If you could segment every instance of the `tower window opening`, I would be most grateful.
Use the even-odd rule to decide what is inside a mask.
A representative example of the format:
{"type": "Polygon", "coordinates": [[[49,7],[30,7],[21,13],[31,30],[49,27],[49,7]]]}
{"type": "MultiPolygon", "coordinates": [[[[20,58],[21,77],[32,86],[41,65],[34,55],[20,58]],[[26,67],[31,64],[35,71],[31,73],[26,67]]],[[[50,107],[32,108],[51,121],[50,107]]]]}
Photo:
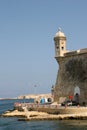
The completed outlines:
{"type": "Polygon", "coordinates": [[[62,47],[62,50],[64,50],[64,47],[62,47]]]}

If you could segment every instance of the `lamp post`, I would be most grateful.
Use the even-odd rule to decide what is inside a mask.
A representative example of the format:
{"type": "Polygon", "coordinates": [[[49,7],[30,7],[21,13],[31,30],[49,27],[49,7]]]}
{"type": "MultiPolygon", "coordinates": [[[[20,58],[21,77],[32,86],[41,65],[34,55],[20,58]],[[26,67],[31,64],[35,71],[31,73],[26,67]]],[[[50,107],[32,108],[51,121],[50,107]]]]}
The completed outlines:
{"type": "Polygon", "coordinates": [[[36,89],[37,85],[34,85],[34,94],[36,94],[36,89]]]}

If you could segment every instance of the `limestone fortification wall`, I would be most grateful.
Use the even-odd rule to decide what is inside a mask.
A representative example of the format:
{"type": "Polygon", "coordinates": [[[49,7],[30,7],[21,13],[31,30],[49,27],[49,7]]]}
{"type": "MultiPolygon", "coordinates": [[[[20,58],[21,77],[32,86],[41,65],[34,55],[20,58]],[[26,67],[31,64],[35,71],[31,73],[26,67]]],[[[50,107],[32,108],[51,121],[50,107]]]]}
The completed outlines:
{"type": "Polygon", "coordinates": [[[69,97],[69,95],[73,95],[74,97],[74,90],[77,85],[80,89],[80,98],[79,96],[80,103],[86,102],[87,104],[87,49],[81,49],[83,50],[78,50],[73,52],[69,52],[65,54],[64,53],[64,57],[56,57],[57,63],[58,61],[59,66],[56,82],[55,86],[54,99],[55,101],[60,102],[60,98],[63,98],[64,99],[69,97]]]}

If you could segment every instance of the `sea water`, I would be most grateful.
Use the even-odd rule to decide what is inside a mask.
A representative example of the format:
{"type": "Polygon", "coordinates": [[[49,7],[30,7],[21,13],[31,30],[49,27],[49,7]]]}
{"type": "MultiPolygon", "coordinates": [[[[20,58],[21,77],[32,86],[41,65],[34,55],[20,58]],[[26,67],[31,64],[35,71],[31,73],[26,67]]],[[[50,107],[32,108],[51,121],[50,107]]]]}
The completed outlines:
{"type": "MultiPolygon", "coordinates": [[[[0,130],[87,130],[87,120],[52,120],[48,121],[50,120],[40,121],[18,121],[18,118],[16,117],[0,117],[0,130]]],[[[4,111],[8,110],[12,110],[13,108],[14,102],[31,102],[34,100],[0,100],[0,113],[1,115],[4,111]]]]}

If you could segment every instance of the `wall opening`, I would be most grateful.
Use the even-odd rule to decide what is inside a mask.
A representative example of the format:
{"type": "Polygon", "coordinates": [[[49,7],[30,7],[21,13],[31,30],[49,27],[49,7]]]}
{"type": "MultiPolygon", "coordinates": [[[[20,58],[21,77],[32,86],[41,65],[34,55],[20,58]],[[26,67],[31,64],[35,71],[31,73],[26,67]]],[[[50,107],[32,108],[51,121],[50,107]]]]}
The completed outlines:
{"type": "Polygon", "coordinates": [[[74,89],[74,101],[78,104],[79,104],[80,94],[80,89],[77,85],[74,89]]]}
{"type": "Polygon", "coordinates": [[[64,50],[64,47],[62,47],[62,50],[64,50]]]}

